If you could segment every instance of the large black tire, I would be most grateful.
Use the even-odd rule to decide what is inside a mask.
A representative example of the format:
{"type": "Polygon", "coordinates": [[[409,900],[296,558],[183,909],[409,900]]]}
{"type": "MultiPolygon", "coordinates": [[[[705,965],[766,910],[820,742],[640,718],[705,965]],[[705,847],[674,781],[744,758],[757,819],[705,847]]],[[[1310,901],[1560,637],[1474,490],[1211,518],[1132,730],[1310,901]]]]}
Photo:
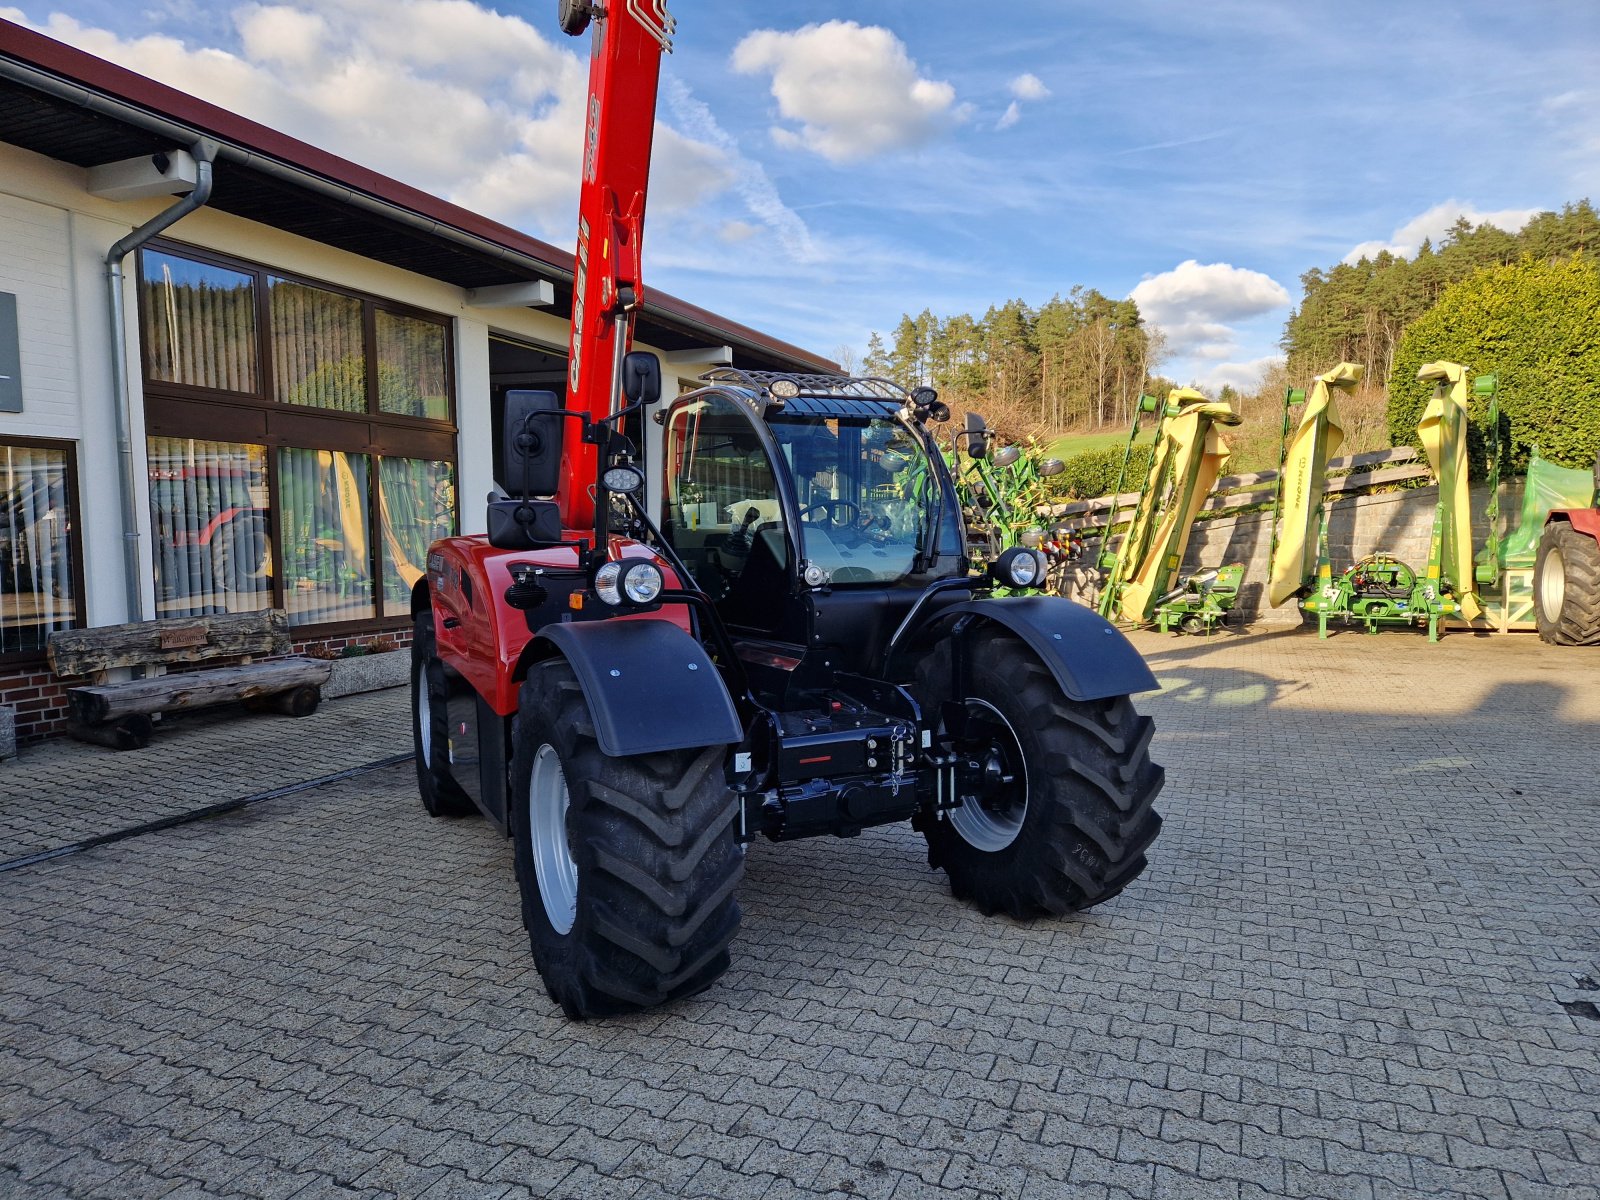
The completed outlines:
{"type": "Polygon", "coordinates": [[[476,811],[473,801],[450,776],[448,766],[450,759],[447,710],[448,690],[443,664],[437,657],[435,632],[431,610],[415,615],[411,667],[411,704],[414,745],[414,758],[419,790],[425,810],[433,817],[458,817],[470,815],[476,811]]]}
{"type": "Polygon", "coordinates": [[[581,1020],[647,1009],[703,991],[725,972],[741,913],[734,892],[744,872],[744,853],[734,834],[739,800],[724,784],[723,747],[610,758],[596,744],[589,708],[569,666],[559,660],[536,667],[522,686],[514,735],[510,811],[524,921],[538,969],[548,991],[570,1019],[581,1020]],[[569,858],[549,873],[558,911],[553,915],[540,886],[540,854],[551,850],[548,825],[539,830],[534,775],[538,758],[541,779],[565,788],[565,831],[554,831],[569,858]],[[575,870],[576,878],[561,882],[562,870],[575,870]]]}
{"type": "MultiPolygon", "coordinates": [[[[1019,920],[1086,909],[1111,899],[1146,868],[1146,851],[1162,827],[1153,805],[1165,775],[1148,757],[1153,721],[1136,713],[1128,697],[1079,702],[1064,696],[1047,666],[1012,634],[987,630],[976,637],[965,704],[983,735],[998,784],[982,801],[972,800],[924,828],[930,866],[946,870],[953,894],[990,914],[1001,911],[1019,920]]],[[[946,698],[950,679],[949,649],[942,644],[919,665],[915,689],[924,706],[946,698]]]]}
{"type": "Polygon", "coordinates": [[[1600,543],[1593,537],[1575,530],[1563,520],[1547,525],[1540,539],[1534,574],[1534,606],[1537,629],[1542,640],[1556,645],[1589,645],[1600,643],[1600,543]]]}

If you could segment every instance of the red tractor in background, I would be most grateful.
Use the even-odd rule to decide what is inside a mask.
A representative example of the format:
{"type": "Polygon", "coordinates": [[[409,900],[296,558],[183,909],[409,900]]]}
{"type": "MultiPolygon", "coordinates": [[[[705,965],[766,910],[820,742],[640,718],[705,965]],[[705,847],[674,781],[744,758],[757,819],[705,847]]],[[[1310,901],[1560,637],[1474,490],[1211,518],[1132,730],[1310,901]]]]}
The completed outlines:
{"type": "Polygon", "coordinates": [[[487,535],[437,541],[414,593],[413,710],[418,780],[426,810],[440,817],[482,812],[510,838],[534,960],[552,998],[575,1020],[646,1008],[703,990],[724,971],[740,917],[736,894],[748,841],[850,834],[909,819],[960,898],[1020,918],[1084,909],[1113,897],[1142,871],[1161,820],[1152,806],[1164,775],[1148,756],[1153,727],[1128,698],[1156,684],[1138,652],[1094,611],[1030,591],[1044,584],[1047,563],[1035,548],[1010,548],[980,577],[970,571],[955,488],[928,425],[950,415],[931,388],[908,391],[884,380],[723,370],[660,410],[660,361],[629,346],[641,295],[639,253],[659,65],[673,26],[661,0],[617,0],[604,9],[562,0],[561,27],[574,36],[594,24],[567,392],[511,391],[503,431],[505,494],[489,498],[487,535]]]}
{"type": "Polygon", "coordinates": [[[1557,645],[1600,645],[1600,510],[1594,506],[1600,499],[1600,459],[1594,471],[1595,491],[1588,508],[1554,509],[1548,516],[1538,548],[1534,574],[1535,621],[1541,639],[1557,645]]]}

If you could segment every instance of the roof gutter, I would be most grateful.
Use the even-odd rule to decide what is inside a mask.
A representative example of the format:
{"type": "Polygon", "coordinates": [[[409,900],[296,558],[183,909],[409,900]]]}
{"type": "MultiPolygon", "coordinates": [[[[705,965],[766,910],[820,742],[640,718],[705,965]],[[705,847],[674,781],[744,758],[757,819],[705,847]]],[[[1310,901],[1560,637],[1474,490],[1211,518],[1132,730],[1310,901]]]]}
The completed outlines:
{"type": "Polygon", "coordinates": [[[112,398],[115,409],[123,531],[124,580],[127,621],[144,621],[139,545],[139,492],[132,438],[132,399],[129,381],[123,261],[127,256],[185,216],[205,205],[212,193],[217,143],[202,137],[191,144],[190,152],[196,163],[196,187],[183,198],[119,240],[108,251],[105,259],[108,288],[111,337],[112,398]]]}
{"type": "MultiPolygon", "coordinates": [[[[300,169],[219,139],[215,143],[217,160],[240,165],[267,176],[446,241],[527,272],[570,284],[573,272],[525,254],[300,169]]],[[[197,129],[172,121],[141,107],[97,92],[16,60],[0,57],[0,76],[87,110],[129,124],[177,145],[189,145],[208,135],[197,129]]]]}
{"type": "MultiPolygon", "coordinates": [[[[443,241],[502,264],[519,274],[571,285],[574,270],[512,248],[319,175],[217,137],[216,158],[443,241]]],[[[115,98],[16,59],[0,56],[0,76],[81,108],[143,130],[173,145],[190,145],[210,133],[164,117],[140,105],[115,98]]],[[[797,354],[822,369],[832,366],[827,360],[792,347],[773,346],[758,338],[754,340],[677,308],[650,303],[648,297],[643,307],[645,316],[719,345],[730,341],[762,355],[783,357],[797,354]]]]}

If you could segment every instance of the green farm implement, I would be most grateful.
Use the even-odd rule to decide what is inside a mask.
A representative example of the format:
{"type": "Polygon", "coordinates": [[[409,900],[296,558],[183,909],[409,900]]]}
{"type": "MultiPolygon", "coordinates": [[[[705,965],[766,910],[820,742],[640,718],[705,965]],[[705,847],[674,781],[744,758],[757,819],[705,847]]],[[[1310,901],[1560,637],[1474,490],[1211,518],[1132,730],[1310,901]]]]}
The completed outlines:
{"type": "Polygon", "coordinates": [[[1151,463],[1128,527],[1115,551],[1104,549],[1099,562],[1108,575],[1099,601],[1102,616],[1135,625],[1154,625],[1162,631],[1208,632],[1223,621],[1236,600],[1244,569],[1239,563],[1182,577],[1180,571],[1195,520],[1230,454],[1218,427],[1239,425],[1240,419],[1228,404],[1211,400],[1195,389],[1173,389],[1164,404],[1152,397],[1142,397],[1127,442],[1117,490],[1120,495],[1143,413],[1157,414],[1151,463]]]}

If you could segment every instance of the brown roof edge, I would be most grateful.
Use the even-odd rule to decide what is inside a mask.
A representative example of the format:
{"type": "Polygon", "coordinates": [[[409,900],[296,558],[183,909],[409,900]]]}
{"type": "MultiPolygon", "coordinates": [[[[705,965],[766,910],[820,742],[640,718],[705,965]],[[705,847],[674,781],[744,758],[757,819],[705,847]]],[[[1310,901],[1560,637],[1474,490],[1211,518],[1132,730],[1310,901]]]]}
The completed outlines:
{"type": "MultiPolygon", "coordinates": [[[[466,233],[546,263],[569,278],[573,272],[574,254],[188,94],[12,22],[0,18],[0,53],[219,139],[282,162],[466,233]]],[[[661,316],[685,322],[695,334],[710,332],[806,363],[837,368],[826,359],[652,288],[646,306],[661,316]]]]}

